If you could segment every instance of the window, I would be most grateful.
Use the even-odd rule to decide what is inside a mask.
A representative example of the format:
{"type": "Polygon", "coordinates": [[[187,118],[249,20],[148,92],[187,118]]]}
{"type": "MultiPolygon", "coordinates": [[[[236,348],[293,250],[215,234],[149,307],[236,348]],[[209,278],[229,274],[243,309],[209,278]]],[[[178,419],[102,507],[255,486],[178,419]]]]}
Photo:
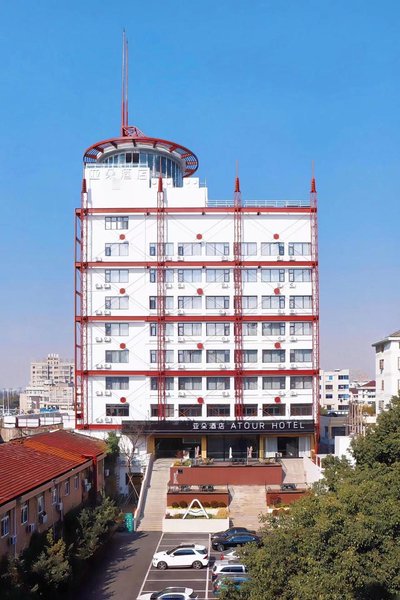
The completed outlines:
{"type": "MultiPolygon", "coordinates": [[[[172,350],[165,350],[165,363],[169,364],[174,362],[174,351],[172,350]]],[[[150,350],[150,363],[154,364],[159,362],[158,361],[158,351],[156,350],[150,350]]]]}
{"type": "Polygon", "coordinates": [[[26,501],[25,503],[21,505],[21,509],[20,520],[22,526],[28,522],[29,514],[29,505],[26,501]]]}
{"type": "MultiPolygon", "coordinates": [[[[163,254],[161,251],[161,255],[173,255],[173,243],[166,243],[165,246],[165,251],[163,254]]],[[[149,255],[152,256],[157,256],[157,243],[150,243],[149,246],[149,255]]]]}
{"type": "Polygon", "coordinates": [[[257,254],[257,243],[250,242],[242,242],[241,247],[241,252],[242,256],[256,256],[257,254]]]}
{"type": "Polygon", "coordinates": [[[284,282],[285,280],[285,270],[283,269],[261,269],[261,281],[264,282],[284,282]]]}
{"type": "Polygon", "coordinates": [[[308,376],[294,376],[290,378],[290,389],[312,389],[312,377],[308,376]]]}
{"type": "Polygon", "coordinates": [[[280,417],[285,416],[286,413],[286,409],[284,404],[264,404],[263,407],[263,416],[266,417],[280,417]]]}
{"type": "Polygon", "coordinates": [[[242,272],[242,280],[244,283],[249,282],[257,282],[257,269],[243,269],[242,272]]]}
{"type": "Polygon", "coordinates": [[[129,324],[127,323],[105,323],[105,335],[108,336],[128,336],[129,334],[129,324]]]}
{"type": "Polygon", "coordinates": [[[311,309],[312,307],[312,297],[310,296],[290,296],[289,303],[289,308],[292,309],[311,309]]]}
{"type": "MultiPolygon", "coordinates": [[[[174,378],[170,377],[166,377],[168,378],[165,378],[165,386],[166,390],[173,390],[174,388],[174,378]]],[[[151,377],[150,380],[150,388],[153,392],[158,390],[158,381],[157,377],[151,377]]]]}
{"type": "Polygon", "coordinates": [[[106,230],[117,229],[128,229],[128,224],[129,220],[128,217],[105,217],[105,228],[106,230]]]}
{"type": "Polygon", "coordinates": [[[179,243],[178,246],[178,256],[198,256],[202,254],[201,250],[202,248],[201,243],[179,243]]]}
{"type": "Polygon", "coordinates": [[[262,243],[261,246],[261,254],[265,256],[283,256],[284,254],[284,244],[279,242],[274,242],[272,243],[262,243]]]}
{"type": "MultiPolygon", "coordinates": [[[[174,279],[174,270],[172,269],[165,269],[161,272],[164,273],[164,281],[167,283],[173,283],[174,279]]],[[[157,281],[157,270],[155,269],[150,269],[149,272],[149,279],[150,283],[156,283],[157,281]]]]}
{"type": "Polygon", "coordinates": [[[256,377],[244,377],[243,380],[243,389],[248,391],[257,390],[258,388],[258,378],[256,377]]]}
{"type": "Polygon", "coordinates": [[[118,310],[125,310],[129,308],[129,297],[127,296],[115,296],[111,297],[105,297],[105,309],[118,310]]]}
{"type": "MultiPolygon", "coordinates": [[[[165,323],[165,325],[164,332],[165,336],[173,336],[174,334],[174,324],[172,323],[165,323]]],[[[158,323],[150,323],[150,336],[152,337],[157,336],[158,327],[158,323]]]]}
{"type": "Polygon", "coordinates": [[[9,513],[7,513],[1,518],[0,525],[0,534],[2,538],[9,535],[10,531],[10,518],[9,513]]]}
{"type": "Polygon", "coordinates": [[[248,417],[257,417],[258,413],[258,409],[257,404],[244,404],[243,407],[243,416],[248,417]]]}
{"type": "Polygon", "coordinates": [[[225,256],[229,255],[229,243],[206,243],[206,255],[209,256],[225,256]]]}
{"type": "Polygon", "coordinates": [[[380,359],[379,362],[379,370],[382,372],[384,369],[384,359],[380,359]]]}
{"type": "Polygon", "coordinates": [[[262,296],[262,308],[265,309],[284,309],[285,307],[285,296],[275,295],[271,296],[262,296]]]}
{"type": "Polygon", "coordinates": [[[200,323],[178,323],[178,336],[201,336],[202,332],[202,324],[200,323]]]}
{"type": "Polygon", "coordinates": [[[290,362],[311,362],[312,360],[312,350],[308,349],[297,349],[295,350],[290,350],[290,362]]]}
{"type": "Polygon", "coordinates": [[[59,491],[58,487],[54,487],[53,489],[52,487],[51,493],[52,503],[53,505],[58,503],[59,501],[59,491]]]}
{"type": "Polygon", "coordinates": [[[106,386],[106,390],[128,390],[129,388],[129,377],[106,377],[105,380],[106,386]]]}
{"type": "Polygon", "coordinates": [[[229,309],[229,296],[207,296],[206,299],[206,309],[229,309]]]}
{"type": "Polygon", "coordinates": [[[289,243],[288,248],[289,246],[289,255],[292,256],[307,256],[311,255],[311,243],[289,243]]]}
{"type": "Polygon", "coordinates": [[[200,350],[179,350],[178,353],[178,363],[201,363],[202,361],[202,351],[200,350]]]}
{"type": "Polygon", "coordinates": [[[105,244],[105,256],[128,256],[129,254],[129,244],[125,242],[121,243],[111,243],[105,244]]]}
{"type": "Polygon", "coordinates": [[[258,304],[258,300],[257,296],[242,296],[242,308],[245,309],[256,309],[258,304]]]}
{"type": "Polygon", "coordinates": [[[202,406],[200,405],[192,405],[182,404],[184,405],[179,405],[178,409],[178,413],[179,417],[201,417],[202,415],[202,406]]]}
{"type": "Polygon", "coordinates": [[[243,349],[243,362],[246,363],[257,363],[258,359],[258,351],[256,350],[249,350],[245,349],[244,351],[243,349]]]}
{"type": "Polygon", "coordinates": [[[44,513],[45,511],[45,500],[43,495],[39,495],[37,498],[37,503],[38,515],[40,515],[44,513]]]}
{"type": "Polygon", "coordinates": [[[308,322],[294,322],[290,323],[290,335],[294,335],[298,336],[305,335],[311,335],[312,333],[312,323],[308,322]]]}
{"type": "Polygon", "coordinates": [[[230,273],[229,269],[206,269],[206,282],[221,282],[221,283],[230,281],[230,273]]]}
{"type": "Polygon", "coordinates": [[[106,269],[105,272],[105,282],[108,283],[125,283],[129,281],[129,273],[128,269],[106,269]]]}
{"type": "Polygon", "coordinates": [[[208,377],[207,380],[207,390],[229,390],[230,388],[230,378],[226,377],[208,377]]]}
{"type": "Polygon", "coordinates": [[[263,377],[262,380],[262,386],[264,390],[272,390],[276,389],[283,390],[285,389],[285,377],[277,376],[272,376],[270,377],[263,377]]]}
{"type": "Polygon", "coordinates": [[[201,296],[178,296],[178,308],[181,309],[201,309],[202,307],[202,300],[201,296]]]}
{"type": "Polygon", "coordinates": [[[263,322],[262,325],[262,335],[265,336],[284,336],[285,334],[285,323],[283,322],[263,322]]]}
{"type": "Polygon", "coordinates": [[[65,481],[64,491],[64,495],[67,496],[71,495],[70,494],[70,480],[68,479],[69,480],[65,481]]]}
{"type": "Polygon", "coordinates": [[[338,378],[340,380],[349,380],[349,375],[339,375],[338,378]]]}
{"type": "Polygon", "coordinates": [[[206,335],[209,336],[229,336],[230,334],[230,324],[228,323],[207,323],[206,326],[206,335]]]}
{"type": "Polygon", "coordinates": [[[230,415],[230,406],[229,404],[225,404],[223,405],[207,405],[207,417],[229,417],[230,415]]]}
{"type": "Polygon", "coordinates": [[[381,391],[384,391],[384,380],[382,380],[381,383],[381,391]]]}
{"type": "Polygon", "coordinates": [[[209,363],[226,363],[230,362],[230,351],[228,350],[207,350],[206,355],[206,362],[209,363]]]}
{"type": "MultiPolygon", "coordinates": [[[[149,306],[150,310],[157,310],[158,300],[157,296],[150,296],[149,299],[149,306]]],[[[165,299],[165,309],[169,310],[173,309],[173,303],[174,299],[173,296],[166,296],[165,299]]]]}
{"type": "Polygon", "coordinates": [[[333,385],[331,385],[327,384],[325,387],[326,390],[333,390],[333,385]]]}
{"type": "Polygon", "coordinates": [[[129,417],[129,404],[106,404],[106,416],[113,417],[129,417]]]}
{"type": "Polygon", "coordinates": [[[105,362],[108,363],[128,363],[129,361],[129,350],[108,350],[106,351],[105,352],[105,362]]]}
{"type": "Polygon", "coordinates": [[[311,280],[311,269],[289,269],[289,281],[292,282],[310,282],[311,280]]]}
{"type": "Polygon", "coordinates": [[[249,322],[245,322],[242,324],[242,328],[243,336],[257,336],[258,330],[258,324],[256,323],[249,322]]]}
{"type": "Polygon", "coordinates": [[[345,390],[349,388],[348,384],[339,384],[338,387],[339,390],[345,390]]]}
{"type": "MultiPolygon", "coordinates": [[[[164,406],[164,413],[165,417],[173,417],[174,415],[174,409],[173,405],[169,404],[168,404],[164,406]]],[[[151,405],[151,417],[158,417],[159,415],[159,408],[158,404],[154,404],[156,405],[151,405]]]]}
{"type": "Polygon", "coordinates": [[[293,416],[312,416],[312,405],[310,404],[292,404],[290,407],[290,415],[293,416]]]}
{"type": "Polygon", "coordinates": [[[181,390],[201,390],[202,388],[202,378],[200,377],[179,377],[178,380],[178,389],[181,390]]]}
{"type": "Polygon", "coordinates": [[[74,477],[74,489],[77,490],[79,489],[79,477],[80,476],[76,475],[74,477]]]}
{"type": "Polygon", "coordinates": [[[189,283],[200,282],[202,281],[202,270],[200,269],[178,269],[178,282],[185,282],[189,283]]]}
{"type": "Polygon", "coordinates": [[[262,362],[265,363],[284,363],[285,361],[285,350],[263,350],[262,357],[262,362]]]}

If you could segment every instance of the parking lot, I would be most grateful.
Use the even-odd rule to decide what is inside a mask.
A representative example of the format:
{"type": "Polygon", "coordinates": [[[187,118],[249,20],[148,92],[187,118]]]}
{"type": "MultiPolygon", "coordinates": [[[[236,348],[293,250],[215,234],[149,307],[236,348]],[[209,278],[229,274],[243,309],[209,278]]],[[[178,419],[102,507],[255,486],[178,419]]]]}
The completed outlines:
{"type": "Polygon", "coordinates": [[[156,552],[167,550],[179,545],[187,543],[194,544],[200,544],[208,548],[210,560],[209,567],[197,570],[192,568],[179,568],[167,569],[163,571],[153,567],[151,561],[146,574],[139,595],[159,591],[166,587],[176,586],[180,586],[192,588],[198,595],[199,600],[207,600],[212,597],[210,571],[215,558],[220,558],[215,554],[211,554],[210,535],[206,534],[173,534],[168,533],[162,534],[157,547],[156,552]]]}

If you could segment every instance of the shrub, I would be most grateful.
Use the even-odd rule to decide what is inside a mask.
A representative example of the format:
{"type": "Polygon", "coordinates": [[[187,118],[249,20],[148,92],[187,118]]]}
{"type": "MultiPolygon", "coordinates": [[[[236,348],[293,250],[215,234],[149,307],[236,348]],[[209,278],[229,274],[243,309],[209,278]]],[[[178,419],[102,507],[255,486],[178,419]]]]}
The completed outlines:
{"type": "Polygon", "coordinates": [[[219,507],[219,502],[214,500],[212,501],[211,502],[211,508],[215,509],[219,507]]]}
{"type": "Polygon", "coordinates": [[[209,508],[211,507],[210,502],[206,501],[202,502],[203,507],[205,508],[209,508]]]}
{"type": "Polygon", "coordinates": [[[172,504],[172,508],[179,508],[179,503],[177,502],[173,502],[172,504]]]}
{"type": "Polygon", "coordinates": [[[186,501],[182,500],[179,504],[180,508],[184,509],[188,507],[188,503],[186,501]]]}
{"type": "Polygon", "coordinates": [[[227,504],[223,501],[221,501],[218,504],[220,509],[221,508],[226,508],[227,506],[227,504]]]}
{"type": "Polygon", "coordinates": [[[219,508],[215,516],[219,519],[224,519],[228,518],[228,512],[227,508],[219,508]]]}

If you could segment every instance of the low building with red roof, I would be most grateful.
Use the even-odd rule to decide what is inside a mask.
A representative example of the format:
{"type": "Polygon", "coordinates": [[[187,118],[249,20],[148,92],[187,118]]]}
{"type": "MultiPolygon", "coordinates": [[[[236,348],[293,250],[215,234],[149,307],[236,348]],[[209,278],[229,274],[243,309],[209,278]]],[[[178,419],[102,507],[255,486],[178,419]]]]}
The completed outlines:
{"type": "Polygon", "coordinates": [[[67,512],[85,503],[104,489],[104,463],[107,447],[103,441],[86,436],[62,430],[57,430],[14,440],[0,445],[0,556],[7,553],[18,554],[29,545],[31,535],[34,531],[43,532],[62,519],[67,512]]]}

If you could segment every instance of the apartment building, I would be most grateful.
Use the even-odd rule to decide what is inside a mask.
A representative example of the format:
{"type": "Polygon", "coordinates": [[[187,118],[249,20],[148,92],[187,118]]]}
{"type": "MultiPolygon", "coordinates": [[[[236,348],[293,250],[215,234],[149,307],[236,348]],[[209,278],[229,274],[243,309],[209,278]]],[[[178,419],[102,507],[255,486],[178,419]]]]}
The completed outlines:
{"type": "Polygon", "coordinates": [[[32,362],[30,368],[30,383],[20,396],[20,410],[25,412],[46,409],[54,409],[66,411],[73,410],[74,402],[74,361],[61,359],[58,354],[49,354],[45,360],[32,362]]]}
{"type": "Polygon", "coordinates": [[[321,370],[319,378],[320,384],[320,402],[322,407],[329,411],[344,413],[348,412],[350,395],[349,388],[349,369],[336,369],[331,371],[321,370]]]}
{"type": "Polygon", "coordinates": [[[363,382],[351,382],[349,391],[350,393],[350,401],[354,403],[363,404],[367,404],[375,406],[376,394],[376,381],[374,380],[363,382]]]}
{"type": "Polygon", "coordinates": [[[371,345],[375,348],[376,395],[376,408],[378,414],[387,407],[392,397],[398,395],[400,387],[400,331],[396,331],[379,341],[371,345]]]}

